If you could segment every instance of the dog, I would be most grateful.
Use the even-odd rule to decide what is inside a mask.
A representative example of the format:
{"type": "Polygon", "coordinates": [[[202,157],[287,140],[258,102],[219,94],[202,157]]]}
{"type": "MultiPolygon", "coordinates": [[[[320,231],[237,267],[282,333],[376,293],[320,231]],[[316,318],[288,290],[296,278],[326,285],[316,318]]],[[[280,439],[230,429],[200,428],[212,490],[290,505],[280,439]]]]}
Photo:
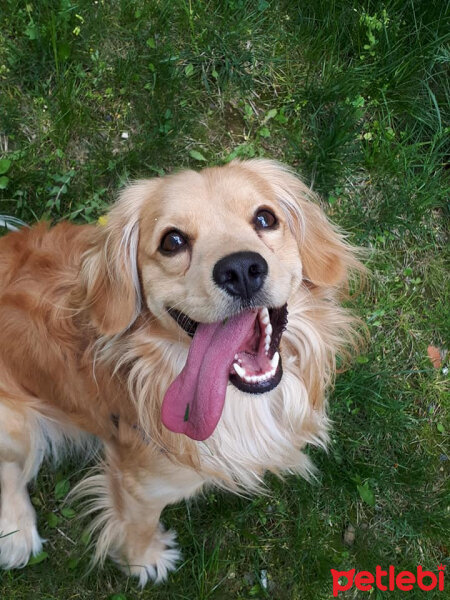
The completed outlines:
{"type": "Polygon", "coordinates": [[[308,444],[326,447],[329,426],[325,395],[334,378],[337,356],[343,356],[355,343],[356,319],[341,303],[351,275],[363,271],[357,251],[326,218],[312,193],[290,169],[272,160],[255,159],[197,171],[185,170],[160,178],[138,181],[125,188],[101,225],[76,225],[63,222],[51,228],[43,223],[8,234],[0,239],[0,534],[0,565],[7,569],[25,567],[30,557],[41,551],[42,543],[27,490],[46,455],[58,457],[67,444],[87,452],[91,440],[100,440],[103,456],[97,470],[79,483],[76,494],[85,497],[85,513],[92,516],[90,525],[97,538],[93,559],[101,563],[108,555],[144,586],[149,581],[160,582],[176,567],[180,557],[173,532],[164,529],[159,518],[164,506],[192,497],[210,484],[237,493],[256,493],[264,488],[264,473],[310,475],[314,467],[302,450],[308,444]]]}

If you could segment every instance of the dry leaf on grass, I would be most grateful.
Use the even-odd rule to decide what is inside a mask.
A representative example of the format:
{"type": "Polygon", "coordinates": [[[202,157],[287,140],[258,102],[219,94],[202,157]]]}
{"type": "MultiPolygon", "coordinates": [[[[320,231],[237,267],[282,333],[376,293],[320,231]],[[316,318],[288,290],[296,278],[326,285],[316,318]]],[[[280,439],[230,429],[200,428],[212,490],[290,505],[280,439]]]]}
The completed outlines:
{"type": "Polygon", "coordinates": [[[441,367],[442,361],[442,357],[440,349],[434,346],[429,345],[427,349],[427,353],[430,360],[432,364],[435,369],[439,369],[441,367]]]}

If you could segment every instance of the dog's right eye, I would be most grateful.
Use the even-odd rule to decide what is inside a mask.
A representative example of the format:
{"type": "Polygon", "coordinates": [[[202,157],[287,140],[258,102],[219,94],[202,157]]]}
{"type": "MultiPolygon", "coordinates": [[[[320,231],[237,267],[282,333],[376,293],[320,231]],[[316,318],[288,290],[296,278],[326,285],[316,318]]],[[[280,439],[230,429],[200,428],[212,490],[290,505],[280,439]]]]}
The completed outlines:
{"type": "Polygon", "coordinates": [[[176,253],[186,248],[188,244],[188,242],[186,238],[183,234],[176,230],[171,230],[162,237],[159,249],[163,254],[167,255],[171,255],[176,253]]]}

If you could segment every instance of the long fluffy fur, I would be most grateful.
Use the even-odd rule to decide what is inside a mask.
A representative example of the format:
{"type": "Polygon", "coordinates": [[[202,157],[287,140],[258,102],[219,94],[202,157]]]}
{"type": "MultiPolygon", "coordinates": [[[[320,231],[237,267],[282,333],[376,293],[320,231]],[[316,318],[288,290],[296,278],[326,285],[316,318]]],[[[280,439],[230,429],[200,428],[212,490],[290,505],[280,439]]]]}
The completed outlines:
{"type": "Polygon", "coordinates": [[[86,498],[85,515],[94,515],[90,526],[97,537],[94,559],[102,563],[109,554],[120,566],[139,578],[140,584],[163,580],[179,559],[173,532],[165,532],[158,520],[164,506],[191,496],[210,484],[241,494],[263,492],[265,471],[297,473],[308,479],[315,469],[302,450],[308,443],[326,448],[329,424],[326,414],[326,390],[333,384],[337,358],[351,352],[357,344],[356,321],[339,303],[353,271],[363,272],[355,251],[321,211],[310,191],[287,169],[272,161],[254,160],[196,173],[185,172],[160,180],[141,181],[129,186],[109,213],[106,227],[78,227],[63,224],[49,230],[43,225],[13,233],[0,240],[0,328],[2,335],[0,354],[0,463],[2,478],[1,526],[9,536],[0,539],[0,564],[7,568],[24,566],[30,555],[41,549],[33,510],[26,494],[26,483],[34,478],[46,453],[57,457],[68,443],[87,448],[85,438],[102,441],[105,458],[97,470],[78,485],[74,495],[86,498]],[[275,307],[289,302],[289,321],[280,346],[284,372],[282,381],[272,392],[254,396],[229,385],[221,419],[212,436],[201,443],[167,430],[159,417],[164,393],[185,364],[190,340],[163,310],[169,303],[199,321],[221,320],[232,312],[229,300],[214,286],[210,271],[227,246],[230,252],[252,249],[262,254],[270,265],[266,296],[275,307]],[[197,231],[195,245],[203,259],[187,254],[179,259],[185,263],[162,263],[150,245],[166,211],[197,231]],[[261,205],[274,207],[286,224],[270,237],[255,233],[246,223],[244,204],[257,196],[261,205]],[[210,235],[211,223],[206,214],[215,200],[229,229],[217,229],[217,240],[210,235]],[[22,506],[24,529],[17,535],[10,529],[18,526],[13,503],[22,506]],[[244,194],[237,205],[227,206],[238,193],[244,194]]]}

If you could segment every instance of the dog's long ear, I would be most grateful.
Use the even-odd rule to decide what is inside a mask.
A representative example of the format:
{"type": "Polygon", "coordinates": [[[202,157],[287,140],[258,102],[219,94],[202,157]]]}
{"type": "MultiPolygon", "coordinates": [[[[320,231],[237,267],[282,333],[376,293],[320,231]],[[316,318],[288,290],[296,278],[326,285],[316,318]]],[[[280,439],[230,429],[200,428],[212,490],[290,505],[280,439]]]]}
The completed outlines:
{"type": "Polygon", "coordinates": [[[88,311],[92,322],[103,335],[114,335],[128,328],[134,321],[142,309],[142,297],[137,258],[140,229],[140,217],[143,204],[151,196],[155,179],[146,181],[139,181],[129,186],[121,193],[117,202],[105,218],[105,224],[98,225],[92,245],[84,255],[81,268],[82,296],[81,302],[88,311]]]}
{"type": "Polygon", "coordinates": [[[329,222],[321,208],[309,200],[299,198],[298,203],[299,210],[294,210],[294,218],[300,226],[295,227],[294,231],[298,240],[303,267],[303,278],[316,286],[347,287],[350,271],[361,271],[361,266],[355,255],[356,250],[349,245],[335,227],[329,222]]]}
{"type": "Polygon", "coordinates": [[[363,272],[364,268],[357,258],[357,250],[345,241],[344,236],[328,220],[325,214],[318,204],[318,200],[314,193],[295,175],[286,167],[275,161],[263,159],[257,159],[244,163],[261,176],[272,189],[280,206],[287,218],[289,226],[297,241],[303,266],[303,278],[314,286],[346,287],[350,272],[354,271],[363,272]]]}

